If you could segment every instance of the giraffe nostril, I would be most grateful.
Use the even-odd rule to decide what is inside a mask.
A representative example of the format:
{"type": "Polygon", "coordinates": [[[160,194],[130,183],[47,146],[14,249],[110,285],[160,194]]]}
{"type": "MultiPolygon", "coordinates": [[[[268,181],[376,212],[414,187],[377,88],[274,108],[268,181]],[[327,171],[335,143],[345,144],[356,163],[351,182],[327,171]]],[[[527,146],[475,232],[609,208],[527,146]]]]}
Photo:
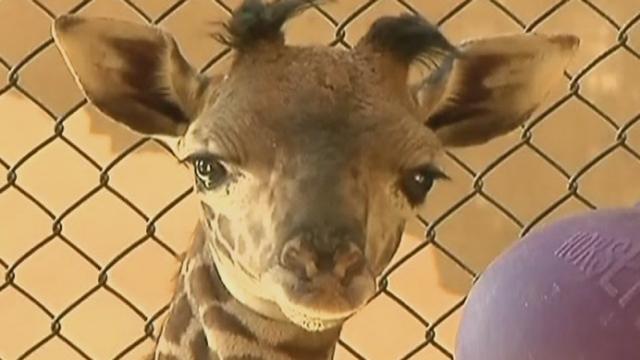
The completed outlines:
{"type": "Polygon", "coordinates": [[[305,270],[306,276],[307,278],[311,278],[317,274],[318,273],[318,269],[314,261],[310,261],[305,263],[305,270]]]}
{"type": "Polygon", "coordinates": [[[353,244],[349,243],[345,250],[337,252],[334,257],[335,264],[333,270],[334,275],[343,282],[347,282],[357,273],[363,269],[365,261],[363,253],[353,244]]]}
{"type": "Polygon", "coordinates": [[[363,269],[365,264],[365,259],[361,250],[354,244],[350,242],[343,243],[332,252],[328,253],[319,250],[309,244],[298,239],[295,239],[288,242],[284,247],[281,253],[280,262],[283,267],[292,272],[299,278],[305,280],[312,280],[313,278],[323,274],[330,275],[339,281],[344,284],[348,283],[352,277],[363,269]]]}
{"type": "Polygon", "coordinates": [[[316,256],[310,251],[301,245],[300,241],[293,240],[288,242],[283,249],[281,257],[281,264],[287,269],[292,271],[301,278],[309,279],[317,274],[318,270],[316,262],[316,256]]]}

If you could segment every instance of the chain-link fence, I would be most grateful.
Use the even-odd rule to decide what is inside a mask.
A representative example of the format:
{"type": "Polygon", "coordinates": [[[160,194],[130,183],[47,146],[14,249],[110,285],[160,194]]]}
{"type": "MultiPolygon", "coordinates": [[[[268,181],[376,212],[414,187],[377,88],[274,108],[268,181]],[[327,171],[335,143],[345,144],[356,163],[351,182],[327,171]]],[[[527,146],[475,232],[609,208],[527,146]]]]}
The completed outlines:
{"type": "MultiPolygon", "coordinates": [[[[0,359],[135,359],[149,351],[167,310],[170,274],[176,271],[178,254],[185,249],[196,212],[188,175],[158,142],[136,136],[102,118],[82,97],[63,64],[49,34],[50,21],[63,13],[81,13],[158,24],[175,34],[188,58],[204,72],[224,71],[230,53],[196,25],[226,18],[240,0],[0,0],[0,177],[0,284],[0,359]]],[[[379,15],[404,11],[419,12],[443,28],[443,32],[454,40],[506,32],[570,32],[582,37],[582,48],[566,74],[566,80],[524,128],[490,145],[447,153],[446,161],[455,184],[437,186],[426,213],[411,225],[398,253],[381,281],[381,292],[364,311],[346,325],[336,358],[344,359],[452,359],[455,332],[466,294],[473,280],[494,256],[511,242],[538,225],[571,213],[606,206],[630,205],[640,198],[640,61],[640,1],[578,0],[367,0],[345,0],[316,7],[289,25],[288,36],[293,43],[322,43],[349,48],[379,15]]]]}

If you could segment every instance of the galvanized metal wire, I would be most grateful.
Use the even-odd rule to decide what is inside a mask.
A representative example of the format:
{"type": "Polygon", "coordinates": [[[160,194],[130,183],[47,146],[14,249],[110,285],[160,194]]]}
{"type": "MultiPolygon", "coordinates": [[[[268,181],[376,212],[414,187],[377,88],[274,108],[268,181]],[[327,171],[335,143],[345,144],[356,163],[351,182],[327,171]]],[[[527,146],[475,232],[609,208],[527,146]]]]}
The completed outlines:
{"type": "MultiPolygon", "coordinates": [[[[91,359],[81,344],[68,339],[61,331],[63,320],[83,302],[99,290],[105,290],[114,295],[144,321],[145,325],[140,332],[114,359],[122,358],[143,342],[157,335],[158,329],[155,321],[167,311],[168,305],[149,316],[132,301],[109,284],[110,270],[134,250],[146,242],[155,242],[176,259],[178,254],[156,234],[156,223],[192,193],[192,189],[185,189],[156,214],[148,214],[110,183],[110,171],[124,159],[151,140],[144,138],[136,142],[109,163],[103,166],[65,134],[65,121],[87,103],[84,99],[59,116],[21,84],[21,71],[32,61],[53,45],[53,40],[49,38],[37,46],[19,61],[11,64],[0,56],[0,66],[8,69],[8,82],[0,91],[0,96],[11,90],[18,92],[38,106],[54,121],[51,135],[14,162],[4,161],[0,152],[0,166],[6,170],[6,184],[0,187],[0,196],[9,189],[15,190],[39,208],[51,221],[51,232],[11,264],[0,257],[0,265],[6,276],[0,280],[0,293],[10,287],[23,295],[50,319],[50,333],[35,343],[17,358],[26,360],[38,349],[55,337],[61,340],[83,358],[91,359]],[[99,191],[108,191],[134,211],[146,224],[146,234],[131,244],[106,264],[101,265],[63,233],[63,223],[65,218],[99,191]],[[99,273],[96,284],[62,311],[54,312],[20,284],[15,272],[23,263],[54,239],[62,241],[99,273]],[[100,174],[95,187],[58,215],[19,183],[22,165],[54,141],[61,141],[68,145],[100,174]]],[[[478,274],[437,239],[439,225],[476,197],[484,199],[518,227],[524,235],[561,205],[571,200],[577,200],[589,208],[597,208],[581,191],[580,180],[593,168],[615,151],[624,150],[640,163],[640,153],[627,143],[627,132],[640,123],[640,112],[622,124],[615,121],[581,91],[581,82],[595,67],[614,53],[625,52],[640,62],[640,52],[629,45],[629,31],[640,19],[640,12],[623,24],[617,22],[593,1],[581,0],[584,4],[618,33],[616,41],[573,75],[565,74],[570,81],[566,94],[541,112],[521,129],[519,140],[479,171],[474,170],[452,152],[446,155],[473,178],[472,190],[439,216],[429,222],[421,220],[425,227],[425,236],[423,241],[387,270],[381,281],[378,296],[388,296],[424,326],[424,339],[400,359],[409,359],[428,346],[433,346],[447,358],[453,359],[453,349],[445,347],[438,338],[439,325],[464,305],[465,298],[460,300],[436,318],[426,319],[389,288],[389,277],[411,258],[428,247],[432,247],[452,261],[471,278],[477,278],[478,274]],[[505,205],[484,190],[484,179],[516,152],[523,148],[529,148],[554,168],[566,181],[566,191],[532,220],[524,221],[505,205]],[[534,131],[547,117],[570,99],[577,100],[593,111],[609,127],[616,131],[610,145],[577,171],[570,172],[532,141],[534,131]]],[[[330,45],[353,46],[345,39],[351,23],[379,1],[375,0],[364,1],[343,19],[336,19],[320,6],[312,8],[335,28],[335,35],[330,45]]],[[[498,0],[490,0],[491,4],[519,26],[524,33],[532,31],[573,0],[560,0],[531,21],[524,21],[498,0]]],[[[121,1],[149,24],[159,24],[170,15],[186,4],[189,0],[176,1],[159,15],[152,17],[132,0],[121,1]]],[[[437,21],[441,26],[454,18],[475,0],[464,0],[454,6],[437,21]]],[[[224,49],[209,60],[201,69],[204,73],[229,53],[230,49],[224,49]]],[[[417,12],[414,3],[423,0],[396,0],[406,11],[417,12]]],[[[29,0],[53,19],[56,15],[43,1],[29,0]]],[[[357,359],[366,359],[353,346],[341,340],[341,345],[357,359]]],[[[94,0],[82,0],[68,12],[79,13],[94,0]]],[[[223,0],[212,0],[230,13],[231,7],[223,0]]]]}

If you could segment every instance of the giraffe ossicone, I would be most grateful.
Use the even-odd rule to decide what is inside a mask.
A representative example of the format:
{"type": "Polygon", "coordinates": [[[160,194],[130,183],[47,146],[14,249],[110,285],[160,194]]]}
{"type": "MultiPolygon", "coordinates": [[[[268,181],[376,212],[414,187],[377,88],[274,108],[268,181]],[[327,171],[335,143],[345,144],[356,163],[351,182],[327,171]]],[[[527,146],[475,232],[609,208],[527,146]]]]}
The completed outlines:
{"type": "Polygon", "coordinates": [[[193,166],[195,195],[202,205],[202,216],[180,270],[174,295],[154,353],[153,359],[331,359],[344,321],[361,309],[376,294],[376,281],[396,252],[406,221],[422,208],[436,180],[447,178],[439,164],[444,148],[479,145],[515,129],[527,120],[561,77],[579,42],[573,35],[516,34],[476,39],[456,46],[421,16],[409,14],[379,18],[352,49],[323,46],[293,46],[286,43],[282,27],[287,20],[315,4],[308,0],[279,0],[267,4],[257,0],[245,0],[215,38],[233,48],[233,63],[227,74],[203,76],[186,61],[173,37],[157,27],[110,19],[65,15],[54,21],[54,39],[87,99],[107,116],[138,133],[167,142],[178,159],[193,166]],[[408,84],[409,68],[422,58],[435,69],[419,84],[408,84]]]}

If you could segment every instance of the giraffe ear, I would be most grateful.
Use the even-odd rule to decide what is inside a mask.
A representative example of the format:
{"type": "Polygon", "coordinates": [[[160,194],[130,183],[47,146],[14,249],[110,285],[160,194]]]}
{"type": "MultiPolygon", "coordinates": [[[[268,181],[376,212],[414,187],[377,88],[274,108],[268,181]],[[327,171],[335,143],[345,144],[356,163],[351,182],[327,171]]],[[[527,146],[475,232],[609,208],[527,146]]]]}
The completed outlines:
{"type": "Polygon", "coordinates": [[[460,46],[460,53],[455,57],[449,57],[441,65],[423,84],[414,88],[414,95],[426,119],[426,125],[433,130],[446,146],[466,146],[480,144],[511,131],[526,121],[544,99],[555,84],[560,80],[569,61],[579,44],[578,38],[570,35],[547,36],[530,34],[489,38],[468,42],[460,46]]]}
{"type": "Polygon", "coordinates": [[[211,80],[198,74],[187,62],[181,54],[173,38],[156,27],[109,19],[65,15],[55,20],[52,30],[55,42],[85,95],[97,108],[116,121],[143,135],[166,137],[177,137],[184,134],[189,124],[203,108],[210,93],[211,80]]]}

